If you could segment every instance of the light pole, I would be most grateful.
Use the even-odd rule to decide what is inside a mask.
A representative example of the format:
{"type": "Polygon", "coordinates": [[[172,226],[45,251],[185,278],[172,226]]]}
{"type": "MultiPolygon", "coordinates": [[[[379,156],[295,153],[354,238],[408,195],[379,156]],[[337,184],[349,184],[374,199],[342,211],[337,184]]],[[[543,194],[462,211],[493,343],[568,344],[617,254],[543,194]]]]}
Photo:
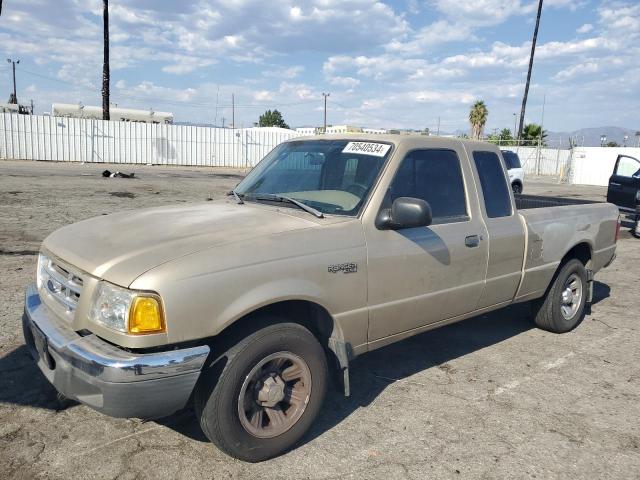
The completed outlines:
{"type": "Polygon", "coordinates": [[[12,59],[7,59],[8,63],[12,64],[13,78],[13,92],[9,101],[10,104],[18,104],[17,98],[16,87],[16,64],[20,64],[20,60],[13,61],[12,59]]]}
{"type": "Polygon", "coordinates": [[[625,147],[627,146],[627,142],[629,138],[629,136],[625,134],[623,138],[623,146],[625,147]]]}
{"type": "Polygon", "coordinates": [[[327,99],[330,95],[330,93],[325,93],[323,92],[322,94],[324,98],[324,128],[323,133],[326,134],[327,128],[327,99]]]}
{"type": "MultiPolygon", "coordinates": [[[[516,140],[517,138],[517,134],[516,130],[517,126],[517,113],[514,112],[513,114],[514,118],[514,122],[513,139],[516,140]]],[[[517,143],[516,144],[517,146],[517,143]]]]}
{"type": "Polygon", "coordinates": [[[103,120],[110,120],[110,67],[109,44],[109,17],[108,0],[103,0],[103,67],[102,98],[103,120]]]}
{"type": "Polygon", "coordinates": [[[606,135],[602,134],[604,135],[601,135],[600,139],[601,143],[601,147],[604,147],[604,145],[607,139],[606,135]]]}

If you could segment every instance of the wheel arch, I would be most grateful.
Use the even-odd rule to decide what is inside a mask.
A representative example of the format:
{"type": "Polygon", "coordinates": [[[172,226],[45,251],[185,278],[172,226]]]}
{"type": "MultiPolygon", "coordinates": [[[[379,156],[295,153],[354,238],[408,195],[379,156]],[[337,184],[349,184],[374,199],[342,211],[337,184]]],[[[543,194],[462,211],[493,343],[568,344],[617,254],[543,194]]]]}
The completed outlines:
{"type": "Polygon", "coordinates": [[[593,255],[593,246],[589,242],[585,240],[578,243],[568,250],[562,258],[558,270],[568,261],[575,258],[581,261],[586,268],[590,268],[593,255]]]}
{"type": "Polygon", "coordinates": [[[353,355],[350,344],[344,341],[343,333],[339,323],[323,305],[309,299],[292,298],[276,300],[270,303],[258,306],[228,323],[212,340],[214,349],[221,352],[240,339],[260,329],[275,323],[288,322],[300,325],[308,329],[324,348],[328,358],[333,358],[334,362],[328,362],[342,381],[346,397],[349,393],[348,371],[349,360],[353,355]]]}

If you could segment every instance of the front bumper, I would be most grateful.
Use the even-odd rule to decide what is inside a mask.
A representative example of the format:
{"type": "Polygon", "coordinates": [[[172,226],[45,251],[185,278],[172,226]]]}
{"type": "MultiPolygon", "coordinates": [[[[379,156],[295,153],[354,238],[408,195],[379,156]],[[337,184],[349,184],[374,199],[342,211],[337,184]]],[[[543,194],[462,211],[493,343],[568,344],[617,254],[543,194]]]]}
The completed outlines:
{"type": "Polygon", "coordinates": [[[210,350],[206,345],[160,352],[139,354],[123,350],[91,334],[83,336],[77,333],[63,320],[54,315],[41,301],[35,285],[30,285],[26,290],[23,330],[28,349],[44,375],[60,393],[113,417],[159,418],[170,414],[186,406],[210,350]]]}

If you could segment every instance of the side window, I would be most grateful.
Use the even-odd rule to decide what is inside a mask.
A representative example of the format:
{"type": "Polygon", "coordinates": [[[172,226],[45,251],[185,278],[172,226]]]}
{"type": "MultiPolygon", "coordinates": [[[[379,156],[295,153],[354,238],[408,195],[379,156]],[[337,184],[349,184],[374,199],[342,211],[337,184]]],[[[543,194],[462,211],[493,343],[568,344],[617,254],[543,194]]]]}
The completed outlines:
{"type": "Polygon", "coordinates": [[[631,177],[638,176],[640,173],[640,161],[639,161],[632,157],[625,156],[621,156],[619,159],[615,174],[620,176],[631,177]]]}
{"type": "Polygon", "coordinates": [[[428,202],[432,210],[434,224],[468,220],[464,184],[459,160],[457,154],[451,150],[430,149],[412,151],[404,158],[395,176],[389,191],[389,206],[396,198],[405,196],[423,199],[428,202]]]}
{"type": "Polygon", "coordinates": [[[473,157],[479,177],[483,194],[487,216],[493,218],[510,216],[512,213],[511,201],[508,184],[498,155],[492,152],[482,151],[473,151],[473,157]]]}
{"type": "Polygon", "coordinates": [[[505,162],[507,169],[521,168],[520,160],[519,159],[518,155],[510,151],[502,151],[502,155],[505,161],[505,162]]]}

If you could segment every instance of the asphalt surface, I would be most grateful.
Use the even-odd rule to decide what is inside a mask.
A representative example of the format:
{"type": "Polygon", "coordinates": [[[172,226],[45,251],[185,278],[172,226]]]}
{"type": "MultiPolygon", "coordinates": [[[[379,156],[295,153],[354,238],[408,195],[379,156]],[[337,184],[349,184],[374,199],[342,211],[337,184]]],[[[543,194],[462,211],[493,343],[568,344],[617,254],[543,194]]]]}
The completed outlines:
{"type": "MultiPolygon", "coordinates": [[[[314,479],[345,478],[421,479],[430,478],[640,478],[640,333],[638,329],[638,268],[640,260],[640,241],[623,232],[616,262],[597,276],[593,312],[572,332],[558,336],[534,328],[526,305],[519,305],[420,335],[357,359],[352,365],[352,397],[346,398],[331,390],[318,422],[299,447],[277,459],[250,465],[227,457],[206,441],[190,409],[158,422],[109,418],[80,405],[61,408],[52,389],[30,358],[23,342],[20,324],[25,286],[34,280],[37,251],[44,236],[67,223],[119,210],[221,197],[242,178],[242,172],[201,169],[0,161],[0,466],[0,479],[60,478],[123,479],[223,478],[314,479]],[[100,174],[105,169],[136,173],[136,179],[103,179],[100,174]]],[[[527,179],[525,193],[604,199],[604,188],[559,185],[551,179],[527,179]]]]}

